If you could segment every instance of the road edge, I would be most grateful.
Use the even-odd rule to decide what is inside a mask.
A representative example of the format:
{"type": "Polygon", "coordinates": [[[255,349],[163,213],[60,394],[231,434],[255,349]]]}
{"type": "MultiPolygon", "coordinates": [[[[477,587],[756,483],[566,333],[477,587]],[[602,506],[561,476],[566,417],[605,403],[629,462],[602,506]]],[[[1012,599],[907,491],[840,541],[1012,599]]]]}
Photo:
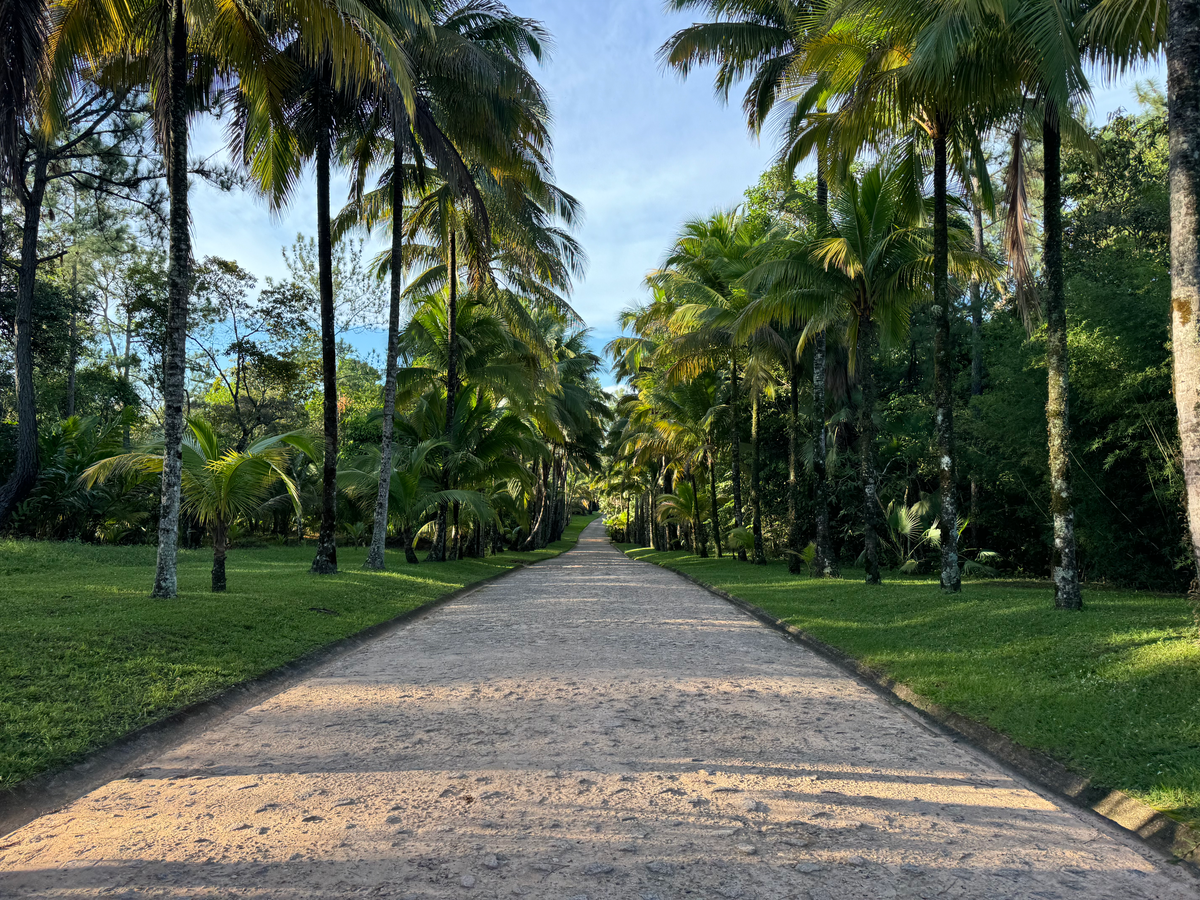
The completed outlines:
{"type": "Polygon", "coordinates": [[[1185,864],[1200,875],[1200,833],[1124,792],[1097,784],[1041,752],[1026,747],[991,727],[956,713],[916,693],[902,683],[866,665],[853,656],[774,616],[765,610],[689,574],[647,559],[639,559],[675,574],[725,601],[832,663],[888,700],[911,710],[928,723],[937,726],[1075,807],[1096,814],[1172,860],[1185,864]]]}
{"type": "Polygon", "coordinates": [[[573,544],[553,556],[530,562],[519,562],[511,568],[465,586],[401,614],[313,650],[256,677],[225,688],[214,697],[190,705],[127,734],[112,743],[89,752],[80,762],[31,777],[0,794],[0,839],[40,817],[64,808],[97,788],[135,769],[147,760],[294,686],[319,668],[407,626],[447,604],[517,572],[554,561],[578,546],[578,536],[573,544]]]}

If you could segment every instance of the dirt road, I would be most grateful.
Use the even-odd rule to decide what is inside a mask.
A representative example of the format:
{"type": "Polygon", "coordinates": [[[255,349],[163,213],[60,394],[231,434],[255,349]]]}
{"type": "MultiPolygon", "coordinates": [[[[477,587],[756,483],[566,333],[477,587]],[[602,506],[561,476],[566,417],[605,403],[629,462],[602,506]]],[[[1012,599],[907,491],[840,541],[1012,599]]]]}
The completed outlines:
{"type": "Polygon", "coordinates": [[[69,806],[0,840],[0,896],[7,898],[504,898],[670,900],[682,897],[811,900],[870,898],[1061,898],[1170,900],[1197,897],[1197,881],[1116,830],[1038,794],[968,747],[935,733],[825,662],[671,573],[627,559],[608,545],[597,522],[575,551],[487,586],[332,664],[310,678],[69,806]]]}

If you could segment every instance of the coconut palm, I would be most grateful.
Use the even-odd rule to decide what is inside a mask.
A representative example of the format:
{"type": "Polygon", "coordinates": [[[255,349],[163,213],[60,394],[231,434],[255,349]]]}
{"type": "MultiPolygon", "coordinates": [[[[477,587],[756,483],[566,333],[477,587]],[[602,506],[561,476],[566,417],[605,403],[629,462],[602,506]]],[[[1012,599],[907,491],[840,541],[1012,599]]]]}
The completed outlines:
{"type": "MultiPolygon", "coordinates": [[[[867,584],[880,583],[879,541],[883,526],[881,505],[877,496],[877,427],[874,419],[877,396],[874,367],[881,336],[895,342],[906,332],[910,309],[920,300],[932,279],[931,235],[921,211],[910,207],[903,168],[877,165],[831,190],[827,222],[812,235],[802,234],[793,247],[755,269],[746,279],[748,288],[762,293],[743,313],[738,330],[754,330],[769,322],[804,322],[808,332],[844,321],[862,396],[859,419],[859,447],[867,584]]],[[[956,229],[950,231],[949,262],[953,271],[968,274],[974,270],[995,278],[996,271],[970,251],[970,238],[956,229]]]]}
{"type": "MultiPolygon", "coordinates": [[[[138,0],[130,5],[86,0],[55,0],[52,14],[53,28],[47,51],[46,106],[52,121],[83,59],[104,69],[105,77],[134,88],[148,85],[154,110],[153,119],[166,164],[169,196],[167,340],[164,361],[164,438],[167,449],[160,510],[158,552],[153,597],[173,597],[176,592],[175,566],[180,496],[180,450],[184,434],[183,411],[188,302],[191,287],[187,157],[189,116],[197,96],[206,98],[217,85],[234,85],[241,104],[254,113],[259,125],[253,131],[261,137],[264,121],[278,121],[295,66],[276,38],[285,34],[302,62],[328,59],[330,76],[335,82],[368,80],[385,69],[401,95],[412,99],[408,65],[395,39],[393,29],[402,27],[416,30],[427,27],[428,17],[419,0],[404,0],[388,7],[386,21],[371,7],[347,2],[344,10],[337,0],[302,0],[298,3],[256,0],[250,4],[195,5],[193,0],[138,0]]],[[[284,166],[283,183],[294,179],[294,169],[284,166]]]]}
{"type": "MultiPolygon", "coordinates": [[[[315,458],[315,447],[309,438],[298,432],[262,437],[240,452],[226,445],[207,421],[194,416],[187,419],[188,435],[184,439],[181,463],[182,511],[194,518],[209,531],[213,546],[212,592],[226,591],[226,562],[231,527],[241,518],[252,516],[277,494],[277,487],[282,485],[298,514],[300,509],[300,496],[288,470],[289,460],[296,451],[315,458]]],[[[114,476],[128,472],[161,475],[164,471],[164,452],[162,443],[141,450],[112,456],[93,465],[84,472],[80,481],[89,488],[114,476]]]]}

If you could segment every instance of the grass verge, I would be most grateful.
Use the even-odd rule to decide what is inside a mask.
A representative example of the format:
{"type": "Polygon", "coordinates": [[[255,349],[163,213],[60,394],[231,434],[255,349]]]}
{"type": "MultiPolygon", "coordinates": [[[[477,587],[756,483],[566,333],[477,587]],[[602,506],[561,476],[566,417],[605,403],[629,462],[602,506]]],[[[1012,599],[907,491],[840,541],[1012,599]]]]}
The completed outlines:
{"type": "Polygon", "coordinates": [[[234,550],[228,558],[228,593],[210,594],[211,551],[182,551],[179,557],[179,599],[159,602],[148,597],[155,559],[155,547],[110,547],[34,542],[0,542],[0,729],[0,787],[8,788],[31,776],[69,764],[139,728],[296,659],[309,652],[424,605],[458,589],[521,565],[553,557],[572,547],[593,516],[575,516],[561,540],[544,550],[438,564],[405,565],[402,552],[389,552],[389,572],[363,571],[366,549],[339,547],[339,575],[318,577],[307,573],[314,551],[309,547],[234,550]]]}
{"type": "Polygon", "coordinates": [[[922,696],[1007,735],[1027,747],[1040,750],[1108,788],[1117,788],[1193,827],[1200,827],[1200,650],[1189,606],[1183,597],[1094,587],[1085,591],[1085,610],[1075,613],[1054,610],[1050,585],[1034,581],[984,580],[966,582],[960,596],[942,594],[935,579],[898,577],[876,588],[867,588],[860,572],[847,572],[842,580],[826,581],[789,574],[783,562],[762,566],[620,545],[630,556],[675,569],[759,607],[904,684],[922,696]]]}

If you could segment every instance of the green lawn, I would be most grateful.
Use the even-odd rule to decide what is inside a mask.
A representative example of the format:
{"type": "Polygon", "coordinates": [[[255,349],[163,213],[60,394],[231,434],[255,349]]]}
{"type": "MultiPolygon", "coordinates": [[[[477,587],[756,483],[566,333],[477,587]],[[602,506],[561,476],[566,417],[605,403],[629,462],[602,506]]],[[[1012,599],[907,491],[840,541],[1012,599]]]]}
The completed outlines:
{"type": "Polygon", "coordinates": [[[629,555],[671,567],[745,600],[900,681],[927,698],[1003,732],[1028,747],[1042,750],[1107,787],[1121,789],[1178,819],[1200,827],[1200,650],[1189,604],[1183,597],[1099,588],[1087,589],[1083,613],[1054,611],[1050,586],[1044,582],[995,580],[966,582],[959,598],[942,595],[934,579],[893,577],[880,588],[867,588],[860,572],[847,572],[844,580],[831,582],[790,575],[782,562],[759,567],[729,559],[701,559],[684,552],[660,553],[624,546],[629,555]]]}
{"type": "Polygon", "coordinates": [[[228,593],[209,594],[211,551],[182,551],[179,566],[180,596],[172,602],[148,599],[155,555],[154,547],[110,547],[28,542],[0,542],[0,785],[9,786],[38,773],[65,765],[129,732],[319,648],[519,564],[549,558],[573,546],[581,530],[595,516],[575,516],[562,540],[546,550],[442,564],[405,565],[402,552],[389,552],[391,571],[380,573],[362,571],[365,549],[339,548],[340,575],[319,577],[307,574],[314,551],[308,547],[233,550],[228,559],[228,593]]]}

